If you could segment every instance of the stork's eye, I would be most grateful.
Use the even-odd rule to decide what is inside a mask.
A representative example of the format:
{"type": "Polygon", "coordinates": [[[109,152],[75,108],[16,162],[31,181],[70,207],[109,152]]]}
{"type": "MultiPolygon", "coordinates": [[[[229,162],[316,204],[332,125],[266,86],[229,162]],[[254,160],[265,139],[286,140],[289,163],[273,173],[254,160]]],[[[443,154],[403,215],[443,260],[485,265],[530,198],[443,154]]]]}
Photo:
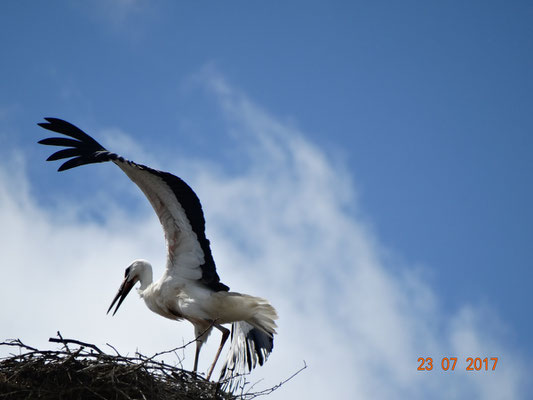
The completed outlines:
{"type": "Polygon", "coordinates": [[[125,277],[128,277],[130,271],[130,267],[128,267],[125,271],[125,277]]]}

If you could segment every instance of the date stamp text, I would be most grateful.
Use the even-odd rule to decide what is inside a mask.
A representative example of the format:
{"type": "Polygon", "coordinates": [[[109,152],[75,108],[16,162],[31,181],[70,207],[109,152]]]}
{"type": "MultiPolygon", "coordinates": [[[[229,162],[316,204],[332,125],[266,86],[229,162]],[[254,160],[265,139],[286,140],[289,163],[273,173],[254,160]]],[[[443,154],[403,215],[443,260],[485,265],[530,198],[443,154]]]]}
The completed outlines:
{"type": "MultiPolygon", "coordinates": [[[[464,365],[460,361],[458,366],[458,357],[443,357],[440,361],[440,368],[444,371],[454,371],[458,368],[465,368],[466,371],[495,371],[498,361],[498,357],[466,357],[464,365]]],[[[418,357],[418,371],[431,371],[439,368],[438,362],[439,360],[434,361],[433,357],[418,357]]]]}

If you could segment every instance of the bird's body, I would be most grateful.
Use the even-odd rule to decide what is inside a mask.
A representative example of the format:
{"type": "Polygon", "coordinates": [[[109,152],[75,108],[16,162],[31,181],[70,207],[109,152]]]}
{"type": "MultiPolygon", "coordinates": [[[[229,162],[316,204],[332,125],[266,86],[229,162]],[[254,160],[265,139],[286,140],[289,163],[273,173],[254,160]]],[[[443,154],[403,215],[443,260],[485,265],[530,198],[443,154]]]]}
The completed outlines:
{"type": "Polygon", "coordinates": [[[197,341],[194,369],[196,373],[200,349],[214,327],[222,332],[222,339],[214,361],[207,374],[209,378],[229,333],[223,324],[232,323],[232,342],[223,372],[223,377],[230,377],[247,367],[249,371],[258,364],[262,365],[272,350],[277,316],[275,310],[266,299],[229,291],[229,287],[220,282],[210,248],[210,243],[205,234],[205,221],[200,201],[192,189],[181,179],[171,174],[129,161],[107,150],[87,134],[68,122],[54,118],[45,118],[49,122],[40,124],[43,128],[69,136],[43,139],[39,143],[47,145],[68,147],[51,155],[47,161],[69,158],[59,169],[60,171],[91,163],[113,161],[143,191],[158,216],[164,231],[167,247],[167,263],[165,272],[159,280],[153,281],[152,265],[144,260],[136,260],[126,270],[124,281],[108,311],[117,303],[113,315],[133,286],[140,281],[139,293],[150,310],[170,320],[187,320],[193,324],[197,341]]]}
{"type": "Polygon", "coordinates": [[[130,267],[134,267],[138,273],[140,285],[138,292],[150,310],[168,319],[177,320],[185,319],[196,325],[201,325],[208,329],[214,320],[219,324],[225,324],[237,321],[246,321],[260,329],[268,331],[275,327],[269,326],[269,321],[258,320],[256,315],[262,316],[261,309],[270,310],[271,307],[265,299],[235,292],[223,291],[214,292],[201,285],[191,284],[177,284],[165,275],[156,282],[152,282],[152,267],[146,260],[136,260],[130,267]]]}

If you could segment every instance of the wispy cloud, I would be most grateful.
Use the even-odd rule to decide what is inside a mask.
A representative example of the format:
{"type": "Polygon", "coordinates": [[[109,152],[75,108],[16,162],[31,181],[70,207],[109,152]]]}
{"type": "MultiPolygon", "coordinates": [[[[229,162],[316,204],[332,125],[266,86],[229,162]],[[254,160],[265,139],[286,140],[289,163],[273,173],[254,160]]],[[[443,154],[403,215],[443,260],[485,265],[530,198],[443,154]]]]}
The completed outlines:
{"type": "Polygon", "coordinates": [[[111,28],[120,32],[126,32],[131,36],[137,38],[141,30],[144,26],[139,17],[149,17],[153,15],[157,7],[154,2],[143,0],[96,0],[91,2],[77,2],[73,4],[85,13],[84,14],[96,19],[101,22],[105,22],[104,28],[111,28]],[[135,26],[135,30],[130,29],[135,26]]]}
{"type": "MultiPolygon", "coordinates": [[[[274,117],[226,82],[215,70],[205,70],[198,78],[218,104],[248,167],[242,171],[229,173],[209,160],[191,160],[192,184],[202,200],[206,214],[207,227],[222,280],[234,290],[268,297],[280,312],[279,329],[273,354],[266,365],[253,373],[251,379],[265,378],[264,386],[276,384],[307,362],[309,369],[275,393],[270,398],[457,398],[520,398],[526,395],[523,364],[498,331],[503,324],[491,316],[494,311],[465,304],[453,312],[441,310],[436,294],[416,268],[395,265],[369,227],[358,216],[364,212],[358,209],[356,192],[349,174],[306,138],[304,133],[274,117]],[[465,358],[500,356],[500,364],[495,372],[465,372],[465,358]],[[417,358],[430,356],[436,361],[434,372],[417,372],[417,358]],[[440,369],[441,357],[458,357],[457,371],[444,373],[440,369]]],[[[2,290],[0,301],[15,306],[1,308],[4,335],[18,337],[37,345],[60,328],[67,335],[97,343],[110,342],[124,351],[156,351],[173,347],[192,337],[192,328],[186,324],[171,323],[149,312],[139,299],[130,299],[116,318],[105,317],[105,311],[117,287],[124,267],[134,258],[143,257],[162,267],[164,260],[163,235],[148,205],[139,216],[120,209],[120,198],[106,198],[115,206],[107,208],[103,223],[78,219],[76,207],[65,215],[40,208],[28,189],[17,185],[28,181],[23,172],[16,176],[6,164],[0,170],[0,208],[5,248],[2,267],[10,285],[2,290]]],[[[202,358],[207,365],[216,344],[211,343],[202,358]]],[[[185,366],[190,366],[192,356],[186,352],[185,366]]],[[[102,182],[102,193],[114,182],[102,182]]],[[[179,174],[178,165],[164,167],[179,174]]],[[[134,141],[127,146],[135,150],[134,141]]]]}
{"type": "Polygon", "coordinates": [[[0,121],[6,120],[20,109],[19,105],[15,104],[10,104],[12,105],[0,105],[0,121]]]}

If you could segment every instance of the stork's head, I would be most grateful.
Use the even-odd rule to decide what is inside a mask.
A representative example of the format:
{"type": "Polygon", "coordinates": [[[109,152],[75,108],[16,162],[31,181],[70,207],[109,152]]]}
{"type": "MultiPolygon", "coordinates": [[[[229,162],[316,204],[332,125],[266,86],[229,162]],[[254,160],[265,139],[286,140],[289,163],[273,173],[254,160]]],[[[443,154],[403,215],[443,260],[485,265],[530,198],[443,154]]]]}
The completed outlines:
{"type": "Polygon", "coordinates": [[[125,277],[116,295],[107,312],[108,314],[116,303],[117,303],[116,307],[113,313],[114,316],[118,309],[135,284],[140,281],[142,290],[152,283],[152,268],[149,262],[142,260],[135,260],[125,271],[125,277]]]}

